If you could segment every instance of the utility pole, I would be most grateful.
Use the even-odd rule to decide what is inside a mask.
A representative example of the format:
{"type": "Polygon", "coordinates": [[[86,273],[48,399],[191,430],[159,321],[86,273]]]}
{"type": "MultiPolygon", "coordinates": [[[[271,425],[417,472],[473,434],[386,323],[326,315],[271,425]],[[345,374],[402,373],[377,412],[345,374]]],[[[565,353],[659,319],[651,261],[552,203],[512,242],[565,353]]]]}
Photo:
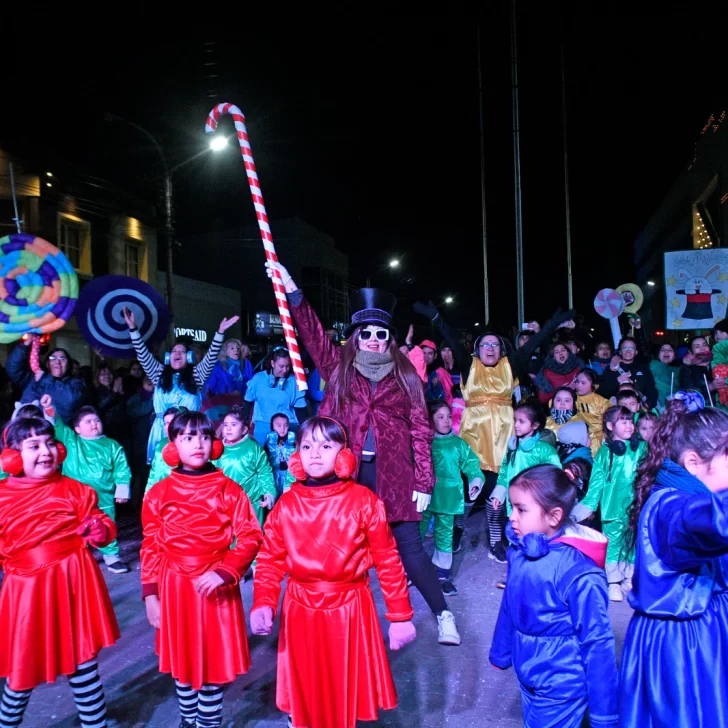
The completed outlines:
{"type": "Polygon", "coordinates": [[[562,94],[562,118],[563,140],[564,185],[567,256],[568,292],[568,303],[569,309],[573,309],[573,286],[572,263],[570,212],[569,178],[568,165],[567,122],[566,87],[565,86],[565,71],[564,48],[562,43],[561,50],[561,72],[562,94]]]}
{"type": "Polygon", "coordinates": [[[521,195],[520,144],[518,89],[518,61],[517,38],[516,0],[511,0],[511,60],[512,82],[513,117],[514,178],[515,194],[516,238],[517,297],[518,307],[518,325],[520,326],[525,320],[523,262],[522,218],[521,195]]]}
{"type": "Polygon", "coordinates": [[[478,73],[479,97],[480,125],[480,145],[481,167],[481,195],[482,229],[483,265],[484,285],[484,321],[486,328],[489,324],[489,291],[487,247],[486,208],[485,169],[485,155],[483,109],[483,94],[481,48],[480,31],[480,25],[478,22],[477,29],[477,51],[478,73]]]}

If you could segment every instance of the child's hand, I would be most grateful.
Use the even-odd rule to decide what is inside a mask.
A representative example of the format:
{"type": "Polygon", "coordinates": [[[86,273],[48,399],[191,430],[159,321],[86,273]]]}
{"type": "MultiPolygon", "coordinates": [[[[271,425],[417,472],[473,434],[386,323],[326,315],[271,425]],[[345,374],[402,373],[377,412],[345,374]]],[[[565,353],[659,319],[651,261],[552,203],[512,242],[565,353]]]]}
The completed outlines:
{"type": "Polygon", "coordinates": [[[484,484],[482,478],[474,478],[470,485],[469,495],[471,500],[475,501],[482,490],[484,484]]]}
{"type": "Polygon", "coordinates": [[[153,628],[158,629],[160,628],[160,605],[158,595],[150,595],[145,598],[145,602],[147,618],[149,623],[153,628]]]}
{"type": "Polygon", "coordinates": [[[390,649],[397,650],[414,641],[416,637],[416,629],[411,620],[404,622],[394,622],[390,624],[389,631],[389,641],[390,649]]]}
{"type": "Polygon", "coordinates": [[[105,542],[108,536],[108,529],[106,525],[97,518],[87,517],[79,526],[76,531],[77,535],[81,536],[85,542],[93,546],[101,545],[105,542]]]}
{"type": "Polygon", "coordinates": [[[502,504],[501,503],[497,498],[492,498],[491,500],[494,510],[496,510],[497,511],[502,504]]]}
{"type": "Polygon", "coordinates": [[[44,410],[52,407],[52,397],[48,394],[44,394],[40,399],[40,405],[44,410]]]}
{"type": "Polygon", "coordinates": [[[224,584],[224,580],[214,571],[209,571],[204,574],[195,582],[194,586],[197,592],[203,596],[209,596],[218,588],[224,584]]]}
{"type": "Polygon", "coordinates": [[[267,635],[271,634],[273,625],[273,610],[269,607],[260,607],[252,611],[250,615],[250,623],[252,634],[261,635],[267,635]]]}
{"type": "Polygon", "coordinates": [[[261,507],[265,508],[269,510],[272,509],[275,503],[275,500],[273,495],[267,492],[259,502],[261,507]]]}

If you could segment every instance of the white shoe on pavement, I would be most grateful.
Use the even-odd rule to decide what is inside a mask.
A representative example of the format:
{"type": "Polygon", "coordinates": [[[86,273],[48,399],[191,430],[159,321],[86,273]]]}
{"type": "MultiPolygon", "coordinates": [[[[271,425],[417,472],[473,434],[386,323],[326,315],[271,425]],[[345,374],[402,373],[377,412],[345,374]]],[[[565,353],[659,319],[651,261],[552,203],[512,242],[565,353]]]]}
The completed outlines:
{"type": "Polygon", "coordinates": [[[619,583],[610,583],[608,589],[608,596],[610,601],[617,602],[621,602],[625,599],[619,583]]]}
{"type": "Polygon", "coordinates": [[[631,579],[628,578],[621,582],[620,587],[623,593],[626,595],[631,592],[633,587],[631,579]]]}
{"type": "Polygon", "coordinates": [[[448,610],[444,610],[441,614],[437,616],[438,628],[438,640],[439,644],[457,646],[461,644],[461,638],[457,630],[455,619],[453,614],[448,610]]]}

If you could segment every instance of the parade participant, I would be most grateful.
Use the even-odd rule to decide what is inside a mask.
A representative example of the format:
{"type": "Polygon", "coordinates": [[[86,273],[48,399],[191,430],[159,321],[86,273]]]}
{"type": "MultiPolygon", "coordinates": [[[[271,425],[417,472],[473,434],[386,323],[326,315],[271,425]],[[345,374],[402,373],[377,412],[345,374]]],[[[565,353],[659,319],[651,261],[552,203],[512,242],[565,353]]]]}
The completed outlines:
{"type": "Polygon", "coordinates": [[[276,413],[271,419],[271,426],[272,432],[268,435],[265,447],[275,480],[277,495],[280,496],[284,492],[288,490],[293,479],[288,468],[288,462],[295,449],[295,433],[289,431],[290,425],[288,416],[283,413],[276,413]]]}
{"type": "MultiPolygon", "coordinates": [[[[414,307],[416,311],[427,316],[439,330],[443,338],[454,349],[456,362],[461,362],[461,390],[467,405],[462,416],[459,435],[467,442],[478,456],[487,481],[480,497],[493,518],[491,497],[513,430],[512,398],[517,385],[517,379],[526,376],[526,366],[533,352],[549,341],[553,333],[561,327],[573,327],[574,311],[558,312],[518,350],[510,352],[504,339],[496,334],[487,332],[476,338],[470,355],[461,343],[459,335],[445,323],[434,305],[417,303],[414,307]]],[[[502,541],[490,550],[498,561],[505,562],[505,545],[502,541]]]]}
{"type": "Polygon", "coordinates": [[[265,518],[265,511],[273,508],[277,495],[272,469],[264,450],[256,441],[248,436],[248,427],[243,418],[242,407],[233,406],[223,421],[222,432],[224,448],[223,455],[212,463],[221,469],[225,475],[242,487],[249,499],[262,528],[265,518]]]}
{"type": "MultiPolygon", "coordinates": [[[[116,504],[128,503],[130,496],[131,474],[124,450],[118,442],[104,435],[103,425],[94,407],[82,406],[76,415],[73,429],[66,426],[61,419],[55,420],[55,435],[68,451],[63,464],[63,472],[68,477],[85,483],[97,492],[99,508],[114,522],[116,518],[116,504]]],[[[121,560],[119,542],[115,539],[110,543],[100,548],[106,568],[114,574],[129,573],[130,567],[121,560]]],[[[48,416],[54,417],[54,402],[47,393],[41,399],[41,405],[48,416]]]]}
{"type": "Polygon", "coordinates": [[[590,368],[583,368],[574,380],[573,387],[577,395],[576,408],[578,413],[587,425],[590,439],[592,455],[595,456],[601,446],[604,438],[603,427],[603,414],[612,405],[608,400],[597,393],[598,377],[594,369],[590,368]]]}
{"type": "Polygon", "coordinates": [[[279,264],[267,262],[268,272],[274,266],[280,273],[300,338],[327,383],[326,393],[320,409],[321,414],[336,416],[351,434],[351,447],[358,460],[357,481],[368,487],[384,501],[388,519],[408,577],[420,592],[437,619],[439,643],[456,646],[461,641],[452,612],[448,609],[433,566],[423,547],[419,531],[421,514],[429,505],[434,484],[431,450],[433,434],[427,413],[421,380],[407,358],[399,352],[392,321],[396,298],[383,290],[367,288],[354,291],[351,296],[352,323],[344,330],[347,341],[343,347],[337,347],[326,335],[324,327],[285,268],[279,264]]]}
{"type": "Polygon", "coordinates": [[[680,388],[679,378],[680,368],[679,362],[677,362],[675,351],[671,344],[664,344],[659,348],[657,359],[653,359],[650,363],[650,369],[653,375],[657,392],[658,393],[657,404],[661,411],[672,394],[680,388]]]}
{"type": "Polygon", "coordinates": [[[222,686],[249,670],[250,660],[239,582],[253,561],[262,541],[262,533],[248,498],[242,488],[209,462],[221,455],[222,443],[215,441],[211,422],[199,411],[178,414],[169,427],[170,440],[165,453],[173,473],[152,488],[144,499],[142,514],[141,579],[148,621],[156,630],[156,651],[159,656],[159,672],[171,674],[175,681],[183,726],[220,727],[222,716],[222,686]]]}
{"type": "Polygon", "coordinates": [[[627,509],[634,495],[634,486],[638,465],[647,452],[647,446],[636,437],[633,414],[624,407],[616,406],[608,409],[604,416],[605,441],[595,457],[587,495],[575,508],[571,518],[577,521],[583,521],[594,513],[600,506],[603,530],[609,541],[606,559],[606,571],[609,584],[609,600],[617,602],[623,601],[623,595],[632,589],[634,555],[626,549],[624,539],[627,526],[627,509]]]}
{"type": "Polygon", "coordinates": [[[559,433],[562,427],[568,423],[579,422],[586,422],[577,409],[577,399],[575,390],[568,386],[562,386],[555,390],[548,417],[545,424],[546,430],[554,435],[556,441],[559,441],[559,433]]]}
{"type": "Polygon", "coordinates": [[[3,436],[2,465],[12,475],[0,483],[0,563],[5,573],[0,594],[0,676],[7,678],[0,704],[0,727],[5,728],[20,726],[33,689],[40,684],[54,681],[62,675],[68,676],[82,728],[106,728],[106,703],[96,661],[100,649],[114,644],[120,635],[105,582],[87,546],[102,547],[115,539],[116,530],[112,520],[98,508],[95,490],[59,473],[65,452],[55,439],[53,426],[41,418],[20,418],[8,425],[3,436]]]}
{"type": "Polygon", "coordinates": [[[454,516],[464,514],[463,474],[467,480],[470,500],[476,500],[484,483],[477,456],[466,443],[453,432],[451,411],[446,401],[430,402],[428,407],[435,432],[432,444],[432,455],[435,477],[435,485],[431,501],[420,523],[420,533],[424,540],[431,518],[434,518],[434,531],[435,547],[432,560],[436,567],[443,594],[451,597],[458,593],[451,577],[453,545],[454,516]]]}
{"type": "Polygon", "coordinates": [[[349,448],[343,424],[331,418],[316,416],[302,425],[297,436],[299,451],[291,460],[291,469],[296,479],[289,492],[284,494],[267,520],[264,542],[259,553],[250,623],[254,634],[270,634],[279,603],[282,580],[289,576],[282,608],[279,642],[276,703],[281,710],[290,714],[289,725],[298,728],[355,728],[357,720],[370,721],[378,719],[378,709],[394,709],[397,698],[367,574],[375,566],[387,609],[390,648],[396,650],[415,640],[416,633],[404,569],[388,522],[384,504],[371,490],[353,481],[357,459],[349,448]]]}
{"type": "Polygon", "coordinates": [[[562,387],[571,385],[575,377],[584,366],[584,362],[577,356],[570,351],[565,343],[557,343],[552,346],[550,354],[546,357],[543,368],[536,378],[535,383],[538,388],[538,399],[544,405],[548,405],[554,396],[556,390],[562,387]]]}
{"type": "Polygon", "coordinates": [[[524,471],[510,483],[509,495],[512,506],[508,535],[513,545],[509,550],[509,574],[490,650],[490,663],[501,670],[514,666],[520,684],[524,727],[529,728],[579,728],[588,709],[591,725],[612,728],[618,725],[617,703],[618,689],[615,642],[609,618],[604,567],[607,539],[596,531],[569,523],[569,514],[575,502],[576,490],[567,474],[551,465],[541,465],[524,471]]]}
{"type": "MultiPolygon", "coordinates": [[[[628,409],[635,417],[635,422],[638,415],[643,410],[642,405],[642,399],[638,393],[631,389],[623,389],[618,392],[615,398],[616,405],[628,409]]],[[[631,385],[623,385],[627,387],[631,385]]]]}
{"type": "Polygon", "coordinates": [[[620,385],[630,384],[645,397],[648,408],[653,408],[657,402],[657,392],[648,359],[640,355],[637,342],[633,337],[623,337],[620,343],[618,352],[612,359],[609,367],[604,372],[600,389],[601,395],[608,399],[616,395],[620,385]]]}
{"type": "Polygon", "coordinates": [[[627,548],[635,548],[635,579],[629,602],[634,612],[626,634],[621,658],[620,725],[627,728],[725,725],[728,721],[728,707],[723,689],[723,657],[728,649],[728,477],[728,414],[713,408],[702,409],[703,402],[697,394],[679,392],[667,404],[652,437],[648,453],[638,471],[633,502],[628,515],[627,548]]]}
{"type": "MultiPolygon", "coordinates": [[[[504,514],[510,515],[511,509],[508,494],[509,483],[523,470],[542,464],[550,464],[562,468],[556,449],[540,438],[540,434],[544,427],[545,421],[543,410],[537,402],[522,402],[514,408],[514,435],[510,438],[507,451],[500,469],[496,486],[490,498],[493,512],[501,516],[501,520],[489,522],[492,540],[494,531],[498,532],[495,537],[497,542],[501,542],[503,525],[505,521],[504,514]]],[[[506,562],[498,560],[492,548],[488,556],[502,563],[506,562]]]]}
{"type": "Polygon", "coordinates": [[[128,309],[124,309],[123,313],[137,357],[145,373],[155,386],[154,403],[156,418],[151,430],[147,450],[147,462],[151,463],[157,443],[163,438],[164,427],[163,422],[164,411],[173,406],[182,406],[191,411],[199,411],[202,403],[202,391],[210,375],[222,346],[224,333],[238,321],[238,316],[222,320],[206,354],[200,363],[194,365],[194,354],[186,343],[177,342],[166,356],[164,365],[156,360],[147,347],[137,328],[134,313],[128,309]]]}
{"type": "Polygon", "coordinates": [[[40,347],[39,338],[34,333],[17,345],[9,355],[6,365],[6,371],[13,384],[22,391],[21,402],[26,403],[38,400],[45,394],[49,394],[54,400],[58,417],[70,426],[78,409],[89,400],[89,391],[83,379],[72,375],[71,357],[67,350],[60,348],[53,348],[45,359],[45,368],[36,368],[31,371],[31,346],[40,347]]]}
{"type": "Polygon", "coordinates": [[[269,360],[269,370],[257,373],[250,381],[244,397],[244,416],[249,422],[252,407],[253,436],[260,445],[264,447],[271,430],[271,417],[277,413],[281,412],[287,415],[292,429],[297,429],[299,422],[305,421],[307,414],[305,392],[298,389],[295,378],[291,372],[290,354],[285,346],[278,346],[272,350],[269,360]]]}
{"type": "Polygon", "coordinates": [[[170,407],[163,414],[164,438],[156,445],[150,471],[145,490],[145,494],[158,482],[164,479],[170,474],[172,469],[166,462],[163,455],[164,449],[169,442],[169,428],[175,416],[189,411],[184,407],[170,407]]]}

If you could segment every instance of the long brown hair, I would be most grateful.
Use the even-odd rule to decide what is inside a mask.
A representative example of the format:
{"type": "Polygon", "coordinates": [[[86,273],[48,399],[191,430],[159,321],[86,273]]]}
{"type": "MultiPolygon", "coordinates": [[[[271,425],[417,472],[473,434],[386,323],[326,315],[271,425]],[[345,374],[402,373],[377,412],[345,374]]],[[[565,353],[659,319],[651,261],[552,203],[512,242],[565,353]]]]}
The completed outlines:
{"type": "Polygon", "coordinates": [[[659,418],[649,445],[649,451],[638,468],[634,489],[634,498],[628,510],[628,529],[625,536],[626,553],[631,553],[636,544],[638,523],[641,512],[652,490],[657,475],[666,457],[680,464],[685,451],[692,450],[704,461],[709,461],[718,455],[728,452],[728,413],[712,408],[703,409],[690,413],[682,400],[673,399],[668,401],[664,412],[659,418]]]}
{"type": "MultiPolygon", "coordinates": [[[[334,405],[334,413],[339,416],[343,416],[348,406],[353,403],[352,386],[355,369],[353,365],[358,349],[359,332],[365,327],[357,327],[343,346],[339,363],[330,380],[327,384],[327,388],[332,393],[334,405]]],[[[425,407],[424,390],[424,385],[410,361],[399,351],[395,338],[390,332],[388,351],[392,358],[393,364],[393,373],[399,386],[408,396],[412,404],[418,406],[425,407]]]]}

